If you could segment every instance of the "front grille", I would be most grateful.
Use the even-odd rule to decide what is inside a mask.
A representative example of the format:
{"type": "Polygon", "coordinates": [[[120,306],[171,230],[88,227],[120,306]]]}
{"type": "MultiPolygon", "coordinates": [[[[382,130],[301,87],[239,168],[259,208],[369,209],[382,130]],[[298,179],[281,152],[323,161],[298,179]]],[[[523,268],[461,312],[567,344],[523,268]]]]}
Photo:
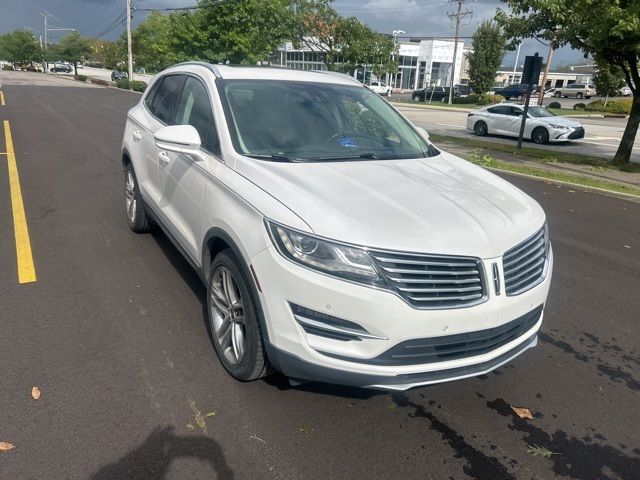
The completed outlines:
{"type": "Polygon", "coordinates": [[[534,327],[539,320],[544,306],[541,305],[526,314],[510,322],[498,327],[460,334],[437,337],[408,340],[398,344],[373,359],[356,360],[348,357],[340,356],[323,352],[325,355],[366,364],[396,366],[416,365],[453,360],[481,355],[496,349],[520,337],[534,327]]]}
{"type": "Polygon", "coordinates": [[[455,257],[376,251],[369,251],[371,256],[394,290],[411,305],[420,308],[449,308],[469,306],[479,303],[486,298],[484,277],[482,271],[481,263],[478,259],[469,257],[455,257]]]}
{"type": "Polygon", "coordinates": [[[584,137],[585,135],[585,131],[583,127],[577,127],[568,137],[568,139],[579,139],[584,137]]]}
{"type": "Polygon", "coordinates": [[[542,227],[538,232],[528,239],[506,252],[503,256],[503,264],[505,287],[506,295],[516,295],[525,291],[531,288],[540,282],[544,277],[547,258],[547,238],[546,227],[542,227]]]}

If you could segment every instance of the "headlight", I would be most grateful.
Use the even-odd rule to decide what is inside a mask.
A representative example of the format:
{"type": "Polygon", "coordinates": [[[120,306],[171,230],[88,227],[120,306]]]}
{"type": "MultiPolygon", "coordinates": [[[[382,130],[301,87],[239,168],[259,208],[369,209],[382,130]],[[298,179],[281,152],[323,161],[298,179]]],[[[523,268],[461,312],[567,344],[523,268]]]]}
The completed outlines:
{"type": "Polygon", "coordinates": [[[570,130],[570,127],[563,125],[550,124],[551,127],[556,129],[563,130],[570,130]]]}
{"type": "Polygon", "coordinates": [[[385,283],[378,274],[371,258],[365,250],[322,239],[315,236],[290,229],[267,220],[266,225],[275,246],[284,257],[294,262],[321,272],[346,279],[370,285],[380,285],[385,283]]]}

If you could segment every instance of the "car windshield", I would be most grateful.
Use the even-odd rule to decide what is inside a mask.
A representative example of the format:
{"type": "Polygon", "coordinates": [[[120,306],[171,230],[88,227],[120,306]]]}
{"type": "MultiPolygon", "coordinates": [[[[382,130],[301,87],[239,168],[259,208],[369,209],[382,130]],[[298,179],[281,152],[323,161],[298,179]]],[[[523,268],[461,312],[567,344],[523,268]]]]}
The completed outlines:
{"type": "Polygon", "coordinates": [[[367,88],[348,85],[308,82],[260,80],[219,80],[221,97],[234,147],[239,154],[275,161],[327,161],[369,159],[401,159],[430,157],[439,154],[438,150],[425,140],[381,97],[367,88]]]}
{"type": "Polygon", "coordinates": [[[548,117],[550,117],[557,116],[551,112],[544,107],[540,106],[531,106],[528,111],[529,115],[535,118],[548,117]]]}

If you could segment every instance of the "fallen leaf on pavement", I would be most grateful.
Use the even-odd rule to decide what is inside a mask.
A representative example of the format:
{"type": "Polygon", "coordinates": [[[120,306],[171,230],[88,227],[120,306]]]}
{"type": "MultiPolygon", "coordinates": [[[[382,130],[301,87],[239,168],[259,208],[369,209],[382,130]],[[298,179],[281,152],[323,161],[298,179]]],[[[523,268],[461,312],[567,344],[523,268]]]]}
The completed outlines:
{"type": "Polygon", "coordinates": [[[35,386],[32,389],[32,395],[33,399],[37,400],[40,398],[41,394],[39,387],[35,386]]]}
{"type": "Polygon", "coordinates": [[[533,420],[534,418],[532,414],[529,409],[522,407],[517,407],[511,406],[511,409],[517,414],[519,418],[523,419],[529,419],[533,420]]]}
{"type": "Polygon", "coordinates": [[[631,247],[632,246],[626,245],[624,245],[624,247],[630,249],[631,247]]]}
{"type": "Polygon", "coordinates": [[[558,453],[552,452],[546,448],[545,447],[541,447],[534,444],[528,446],[527,451],[527,452],[532,454],[535,456],[540,456],[546,458],[550,458],[552,454],[553,455],[558,455],[558,453]]]}
{"type": "Polygon", "coordinates": [[[0,442],[0,451],[7,451],[12,449],[16,447],[12,444],[7,442],[0,442]]]}
{"type": "Polygon", "coordinates": [[[313,427],[307,426],[302,426],[298,428],[298,431],[303,433],[308,434],[312,432],[313,431],[313,427]]]}

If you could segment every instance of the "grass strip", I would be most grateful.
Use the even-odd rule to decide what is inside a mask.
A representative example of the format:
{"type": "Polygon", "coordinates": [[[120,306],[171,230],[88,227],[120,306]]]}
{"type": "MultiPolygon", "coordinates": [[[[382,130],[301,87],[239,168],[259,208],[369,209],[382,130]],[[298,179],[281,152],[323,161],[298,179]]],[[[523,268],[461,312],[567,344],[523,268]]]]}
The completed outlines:
{"type": "Polygon", "coordinates": [[[430,135],[430,139],[434,142],[462,146],[494,152],[510,154],[515,160],[529,160],[538,161],[542,163],[553,163],[557,162],[592,166],[596,170],[617,170],[634,173],[640,173],[640,165],[618,165],[612,164],[610,160],[599,157],[558,151],[541,148],[525,147],[519,150],[513,145],[467,138],[440,135],[435,133],[430,135]]]}

